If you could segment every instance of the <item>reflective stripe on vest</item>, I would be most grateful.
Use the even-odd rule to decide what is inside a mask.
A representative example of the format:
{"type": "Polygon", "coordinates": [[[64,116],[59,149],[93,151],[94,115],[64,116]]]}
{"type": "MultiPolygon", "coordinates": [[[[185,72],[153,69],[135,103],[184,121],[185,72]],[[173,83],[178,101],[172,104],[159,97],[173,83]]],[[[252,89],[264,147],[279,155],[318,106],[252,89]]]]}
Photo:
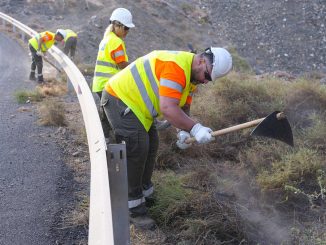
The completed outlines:
{"type": "Polygon", "coordinates": [[[118,66],[112,63],[105,61],[97,61],[96,64],[97,65],[105,66],[110,67],[117,69],[118,69],[118,66]]]}
{"type": "Polygon", "coordinates": [[[124,54],[125,54],[123,50],[121,50],[116,52],[115,52],[113,56],[115,57],[113,58],[121,57],[119,56],[124,56],[124,54]]]}
{"type": "Polygon", "coordinates": [[[168,87],[175,90],[179,91],[181,94],[183,89],[182,86],[180,84],[170,80],[166,79],[161,79],[160,81],[160,85],[163,86],[168,87]]]}
{"type": "MultiPolygon", "coordinates": [[[[136,83],[141,95],[143,100],[145,103],[148,110],[154,119],[158,114],[154,107],[154,106],[151,100],[150,99],[146,89],[143,83],[136,66],[134,63],[131,67],[131,72],[134,79],[136,83]]],[[[145,60],[144,65],[147,77],[148,77],[153,88],[153,84],[157,89],[153,89],[155,94],[157,97],[158,95],[158,90],[157,85],[155,80],[151,80],[154,79],[152,72],[150,68],[149,61],[147,60],[145,60]],[[147,65],[147,70],[146,67],[146,63],[147,65]],[[148,67],[149,65],[149,69],[148,67]]]]}

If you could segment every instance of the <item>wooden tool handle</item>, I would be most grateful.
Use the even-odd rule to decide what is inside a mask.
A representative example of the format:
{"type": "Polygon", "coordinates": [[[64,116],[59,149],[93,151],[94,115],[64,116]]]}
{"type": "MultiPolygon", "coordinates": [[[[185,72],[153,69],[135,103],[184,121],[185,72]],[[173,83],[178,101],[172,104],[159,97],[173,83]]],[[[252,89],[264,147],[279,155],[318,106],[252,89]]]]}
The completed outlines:
{"type": "MultiPolygon", "coordinates": [[[[214,131],[210,134],[213,136],[218,136],[226,134],[248,128],[256,126],[266,118],[260,118],[262,119],[257,119],[252,121],[237,125],[223,129],[215,131],[214,131]]],[[[279,119],[280,120],[285,118],[285,116],[283,112],[281,112],[276,115],[277,119],[279,119]]],[[[185,143],[192,143],[196,142],[196,139],[193,137],[185,140],[185,143]]]]}

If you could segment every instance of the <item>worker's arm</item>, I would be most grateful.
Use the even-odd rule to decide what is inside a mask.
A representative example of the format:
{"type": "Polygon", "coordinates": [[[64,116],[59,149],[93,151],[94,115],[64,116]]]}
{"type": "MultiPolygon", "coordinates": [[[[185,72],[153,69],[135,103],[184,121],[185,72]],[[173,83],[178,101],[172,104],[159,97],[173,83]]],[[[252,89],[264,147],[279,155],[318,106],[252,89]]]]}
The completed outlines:
{"type": "Polygon", "coordinates": [[[123,69],[130,64],[129,63],[129,62],[123,61],[117,64],[117,65],[121,71],[123,69]]]}
{"type": "Polygon", "coordinates": [[[186,114],[187,115],[190,117],[190,104],[186,104],[181,108],[186,114]]]}
{"type": "Polygon", "coordinates": [[[40,52],[41,50],[41,46],[43,42],[43,40],[44,39],[40,38],[38,40],[38,50],[36,50],[40,52]]]}
{"type": "Polygon", "coordinates": [[[171,124],[177,128],[190,132],[194,125],[196,124],[194,120],[189,117],[185,112],[184,110],[179,107],[179,100],[174,98],[164,97],[166,96],[160,96],[160,109],[165,119],[169,121],[171,124]]]}

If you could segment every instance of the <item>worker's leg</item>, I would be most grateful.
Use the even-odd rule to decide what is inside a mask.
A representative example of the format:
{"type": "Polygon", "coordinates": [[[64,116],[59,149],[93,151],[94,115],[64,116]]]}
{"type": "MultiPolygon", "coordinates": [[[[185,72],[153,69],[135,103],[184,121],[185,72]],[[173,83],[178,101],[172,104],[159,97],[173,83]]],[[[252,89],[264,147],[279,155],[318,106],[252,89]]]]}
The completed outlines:
{"type": "Polygon", "coordinates": [[[31,52],[32,62],[31,66],[31,70],[29,78],[31,80],[36,80],[35,74],[36,66],[35,56],[38,56],[36,55],[36,51],[29,43],[29,48],[31,52]]]}
{"type": "Polygon", "coordinates": [[[65,42],[63,52],[68,56],[70,50],[71,42],[70,43],[71,38],[70,38],[65,42]]]}
{"type": "Polygon", "coordinates": [[[114,130],[117,142],[123,141],[126,143],[127,157],[128,193],[128,205],[130,213],[131,221],[144,228],[152,228],[155,226],[155,222],[147,216],[147,209],[145,206],[145,202],[142,191],[142,179],[146,161],[148,155],[150,139],[148,134],[141,123],[132,111],[120,100],[110,95],[104,90],[101,101],[106,114],[109,119],[114,130]]]}
{"type": "Polygon", "coordinates": [[[149,147],[149,138],[147,133],[143,126],[133,112],[129,110],[125,104],[119,99],[110,95],[105,91],[103,91],[102,100],[105,112],[111,123],[118,143],[125,141],[127,152],[127,160],[129,192],[129,200],[135,200],[134,204],[129,205],[130,208],[137,206],[142,203],[143,198],[142,189],[142,178],[149,147]]]}
{"type": "Polygon", "coordinates": [[[42,72],[43,66],[43,60],[41,56],[36,55],[35,58],[37,69],[37,78],[38,82],[42,82],[44,81],[42,72]]]}
{"type": "MultiPolygon", "coordinates": [[[[112,128],[106,115],[104,111],[104,109],[100,101],[100,105],[98,109],[99,115],[101,122],[103,130],[103,132],[107,142],[111,142],[112,143],[114,142],[113,139],[115,137],[111,136],[112,130],[112,128]]],[[[99,98],[101,102],[102,93],[103,92],[96,92],[96,93],[99,97],[99,98]]]]}
{"type": "MultiPolygon", "coordinates": [[[[143,177],[142,180],[143,193],[145,197],[149,197],[153,194],[154,188],[151,180],[155,163],[159,144],[159,139],[157,131],[155,126],[153,125],[150,129],[148,133],[149,137],[149,152],[146,160],[143,177]]],[[[148,199],[145,200],[148,201],[148,199]]]]}
{"type": "Polygon", "coordinates": [[[71,59],[74,59],[77,45],[77,39],[78,38],[74,37],[72,38],[72,42],[70,50],[70,55],[71,59]]]}

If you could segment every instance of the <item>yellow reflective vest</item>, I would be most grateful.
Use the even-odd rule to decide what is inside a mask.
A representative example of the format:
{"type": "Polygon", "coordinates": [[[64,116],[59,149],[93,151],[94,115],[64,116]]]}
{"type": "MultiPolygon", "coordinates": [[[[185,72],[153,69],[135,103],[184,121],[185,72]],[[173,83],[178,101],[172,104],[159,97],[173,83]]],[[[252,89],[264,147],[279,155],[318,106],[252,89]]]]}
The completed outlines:
{"type": "Polygon", "coordinates": [[[116,63],[111,56],[112,51],[116,50],[121,44],[124,49],[113,54],[117,56],[126,55],[126,60],[128,63],[128,57],[126,53],[125,42],[120,38],[113,32],[111,32],[104,37],[100,44],[94,73],[92,89],[93,92],[100,92],[104,89],[105,85],[112,76],[120,71],[116,63]]]}
{"type": "Polygon", "coordinates": [[[51,48],[55,41],[54,38],[55,34],[51,32],[47,31],[45,31],[37,34],[29,40],[29,42],[34,49],[37,50],[39,49],[38,42],[38,41],[46,35],[52,35],[52,40],[49,40],[41,43],[41,50],[42,52],[46,52],[47,50],[51,48]]]}
{"type": "Polygon", "coordinates": [[[149,131],[155,117],[160,116],[161,114],[159,103],[159,90],[160,82],[157,77],[155,71],[155,64],[157,59],[163,61],[171,61],[176,63],[184,72],[186,79],[186,86],[180,91],[182,94],[179,104],[180,108],[184,106],[190,92],[192,92],[193,86],[190,81],[191,75],[191,66],[194,55],[193,53],[178,51],[153,51],[147,55],[139,58],[123,70],[110,79],[106,87],[106,91],[110,91],[111,88],[118,98],[122,100],[134,113],[143,125],[146,131],[149,131]]]}
{"type": "Polygon", "coordinates": [[[67,29],[65,30],[66,34],[66,37],[65,35],[64,42],[65,42],[71,37],[76,37],[77,39],[77,34],[73,31],[69,29],[67,29]]]}

